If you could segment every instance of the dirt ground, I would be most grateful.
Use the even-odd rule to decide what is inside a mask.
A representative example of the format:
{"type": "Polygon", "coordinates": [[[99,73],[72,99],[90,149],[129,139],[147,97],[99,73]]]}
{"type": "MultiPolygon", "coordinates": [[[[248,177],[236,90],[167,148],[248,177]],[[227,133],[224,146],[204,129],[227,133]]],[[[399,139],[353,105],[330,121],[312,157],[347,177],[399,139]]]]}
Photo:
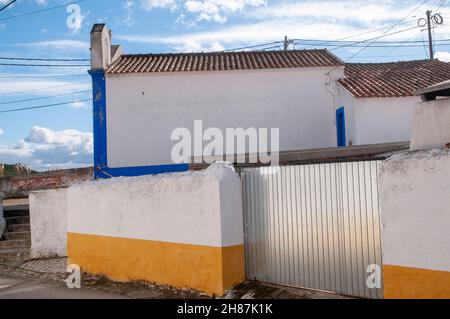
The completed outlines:
{"type": "MultiPolygon", "coordinates": [[[[172,287],[144,282],[135,282],[123,283],[111,281],[105,277],[83,273],[81,277],[81,286],[88,290],[108,293],[114,295],[135,299],[207,299],[212,297],[194,290],[178,289],[172,287]]],[[[251,281],[247,281],[228,291],[226,295],[220,298],[227,299],[346,299],[346,297],[333,294],[326,293],[302,289],[286,287],[251,281]]],[[[63,284],[68,275],[64,272],[68,261],[64,258],[55,259],[37,260],[29,261],[17,267],[4,265],[0,265],[0,276],[8,278],[35,281],[44,281],[63,284]]]]}

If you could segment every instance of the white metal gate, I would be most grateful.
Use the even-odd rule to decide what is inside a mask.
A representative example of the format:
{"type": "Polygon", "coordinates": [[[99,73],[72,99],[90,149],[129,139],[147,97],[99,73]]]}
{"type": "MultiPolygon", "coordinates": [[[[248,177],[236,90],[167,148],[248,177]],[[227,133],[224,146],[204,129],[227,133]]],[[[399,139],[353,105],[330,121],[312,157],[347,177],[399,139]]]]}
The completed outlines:
{"type": "Polygon", "coordinates": [[[367,282],[369,266],[376,265],[373,269],[381,271],[382,264],[377,170],[379,161],[366,161],[295,166],[251,168],[242,170],[244,201],[245,241],[247,278],[285,285],[328,291],[349,295],[372,298],[383,298],[382,288],[369,288],[367,282]]]}

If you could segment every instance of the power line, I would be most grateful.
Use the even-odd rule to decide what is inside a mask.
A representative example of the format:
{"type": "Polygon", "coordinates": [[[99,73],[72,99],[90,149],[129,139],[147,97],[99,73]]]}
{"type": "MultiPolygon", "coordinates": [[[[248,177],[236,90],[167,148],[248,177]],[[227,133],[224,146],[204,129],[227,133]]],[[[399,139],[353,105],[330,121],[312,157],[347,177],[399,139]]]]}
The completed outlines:
{"type": "Polygon", "coordinates": [[[435,11],[437,11],[441,9],[446,3],[448,0],[442,0],[439,5],[435,11]]]}
{"type": "Polygon", "coordinates": [[[59,85],[41,88],[31,89],[26,91],[22,91],[10,92],[4,94],[0,94],[2,96],[6,96],[22,94],[27,94],[30,92],[34,92],[50,90],[55,89],[70,87],[72,87],[87,84],[85,83],[71,83],[67,84],[59,85]]]}
{"type": "Polygon", "coordinates": [[[7,3],[3,6],[0,8],[0,12],[4,10],[10,6],[18,0],[11,0],[11,1],[7,3]]]}
{"type": "MultiPolygon", "coordinates": [[[[413,28],[410,28],[399,31],[392,33],[387,33],[392,30],[400,24],[407,18],[416,11],[422,6],[426,4],[429,0],[425,0],[411,11],[405,16],[385,31],[382,36],[381,36],[371,39],[362,42],[368,42],[368,44],[351,56],[351,57],[344,61],[344,63],[346,63],[357,56],[365,50],[373,43],[380,38],[403,32],[417,28],[417,26],[413,28]]],[[[335,68],[327,73],[327,75],[329,75],[333,72],[339,68],[340,67],[335,67],[335,68]]]]}
{"type": "Polygon", "coordinates": [[[91,65],[85,64],[30,64],[12,63],[0,63],[0,66],[5,66],[24,67],[88,67],[91,65]]]}
{"type": "Polygon", "coordinates": [[[283,41],[277,41],[273,42],[265,43],[262,44],[254,45],[243,47],[236,48],[224,50],[223,52],[228,52],[244,50],[249,49],[261,47],[270,45],[279,44],[283,43],[283,41]]]}
{"type": "Polygon", "coordinates": [[[50,74],[52,75],[21,75],[1,76],[0,74],[0,79],[18,79],[37,78],[55,78],[74,77],[87,77],[91,75],[87,74],[54,74],[56,75],[50,74]]]}
{"type": "Polygon", "coordinates": [[[88,0],[77,0],[79,1],[75,1],[69,2],[65,4],[47,8],[43,9],[15,15],[3,18],[0,19],[0,21],[5,21],[10,20],[16,18],[27,16],[34,14],[36,14],[48,11],[65,7],[72,4],[76,4],[87,1],[88,0]]]}
{"type": "Polygon", "coordinates": [[[0,57],[0,60],[7,60],[26,61],[40,61],[59,62],[83,62],[90,61],[90,59],[67,59],[47,58],[32,58],[14,57],[0,57]]]}
{"type": "Polygon", "coordinates": [[[0,111],[0,115],[1,114],[16,112],[31,110],[47,108],[59,106],[67,105],[75,103],[81,103],[91,101],[91,99],[85,99],[83,100],[79,100],[71,101],[60,103],[50,104],[37,106],[22,108],[13,109],[2,111],[0,111]]]}
{"type": "Polygon", "coordinates": [[[401,33],[415,29],[419,28],[417,27],[419,26],[415,26],[409,28],[400,30],[395,32],[390,33],[381,35],[376,37],[360,41],[355,41],[354,43],[343,45],[337,47],[332,49],[333,50],[334,50],[347,47],[352,46],[352,47],[357,44],[362,44],[368,42],[370,42],[365,46],[362,48],[367,48],[371,43],[376,41],[376,40],[389,36],[401,33]]]}
{"type": "Polygon", "coordinates": [[[0,105],[15,104],[24,102],[28,102],[33,101],[47,99],[51,98],[67,96],[74,95],[91,92],[91,90],[83,90],[85,91],[80,91],[76,92],[61,94],[53,95],[42,97],[26,99],[12,101],[6,102],[1,102],[0,105]]]}

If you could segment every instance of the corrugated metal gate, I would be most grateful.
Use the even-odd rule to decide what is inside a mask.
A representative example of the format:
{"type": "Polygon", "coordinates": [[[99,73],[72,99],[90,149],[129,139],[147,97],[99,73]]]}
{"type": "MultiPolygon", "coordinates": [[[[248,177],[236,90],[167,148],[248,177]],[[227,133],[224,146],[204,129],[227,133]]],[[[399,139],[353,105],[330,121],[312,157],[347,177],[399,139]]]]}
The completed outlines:
{"type": "Polygon", "coordinates": [[[242,170],[244,201],[245,242],[247,278],[285,285],[328,291],[349,295],[372,298],[383,298],[382,289],[369,289],[366,283],[369,275],[368,270],[369,265],[382,266],[378,193],[378,161],[366,161],[295,166],[251,168],[242,170]]]}

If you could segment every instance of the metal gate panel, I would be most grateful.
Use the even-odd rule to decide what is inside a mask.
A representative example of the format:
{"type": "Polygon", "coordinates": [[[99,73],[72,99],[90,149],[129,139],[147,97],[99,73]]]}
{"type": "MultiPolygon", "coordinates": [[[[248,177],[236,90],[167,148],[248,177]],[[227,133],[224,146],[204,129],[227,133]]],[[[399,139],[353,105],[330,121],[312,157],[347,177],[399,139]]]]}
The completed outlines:
{"type": "Polygon", "coordinates": [[[246,263],[247,278],[285,285],[315,289],[349,295],[372,298],[382,298],[382,289],[369,289],[366,283],[368,275],[367,271],[368,265],[382,266],[379,206],[378,199],[377,161],[366,161],[295,166],[251,168],[242,170],[244,208],[246,263]]]}

